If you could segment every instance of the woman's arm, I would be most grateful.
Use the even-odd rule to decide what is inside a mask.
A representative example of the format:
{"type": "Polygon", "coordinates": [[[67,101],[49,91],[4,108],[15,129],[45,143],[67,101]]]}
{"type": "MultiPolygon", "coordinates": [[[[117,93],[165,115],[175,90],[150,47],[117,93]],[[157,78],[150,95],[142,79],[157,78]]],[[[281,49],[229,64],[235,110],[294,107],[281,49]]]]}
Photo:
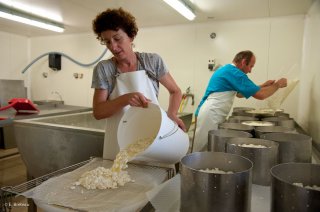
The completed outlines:
{"type": "Polygon", "coordinates": [[[170,74],[171,73],[166,73],[159,81],[168,91],[170,95],[169,98],[169,104],[167,113],[169,118],[176,122],[182,130],[186,131],[186,128],[183,122],[180,118],[177,117],[178,110],[181,102],[182,97],[182,93],[180,88],[178,86],[175,81],[170,74]]]}
{"type": "Polygon", "coordinates": [[[150,100],[148,99],[142,94],[138,92],[129,93],[118,97],[112,100],[108,100],[108,91],[103,89],[95,89],[94,93],[93,102],[93,114],[96,119],[101,119],[110,117],[116,113],[124,107],[128,105],[132,106],[141,107],[147,107],[148,103],[150,100]]]}

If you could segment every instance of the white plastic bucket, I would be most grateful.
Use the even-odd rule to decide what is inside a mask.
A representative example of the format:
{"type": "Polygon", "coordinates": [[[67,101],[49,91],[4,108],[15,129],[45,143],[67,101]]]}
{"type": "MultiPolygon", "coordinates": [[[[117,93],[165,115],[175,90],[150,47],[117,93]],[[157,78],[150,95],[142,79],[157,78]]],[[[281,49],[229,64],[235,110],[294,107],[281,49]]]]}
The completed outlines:
{"type": "Polygon", "coordinates": [[[117,133],[120,150],[125,149],[130,144],[140,139],[155,137],[155,139],[149,147],[144,151],[140,153],[131,160],[158,162],[169,164],[178,163],[182,157],[186,155],[189,147],[189,139],[188,134],[178,127],[178,125],[167,116],[166,112],[157,105],[149,102],[148,108],[134,107],[130,107],[125,113],[121,119],[119,124],[117,133]]]}

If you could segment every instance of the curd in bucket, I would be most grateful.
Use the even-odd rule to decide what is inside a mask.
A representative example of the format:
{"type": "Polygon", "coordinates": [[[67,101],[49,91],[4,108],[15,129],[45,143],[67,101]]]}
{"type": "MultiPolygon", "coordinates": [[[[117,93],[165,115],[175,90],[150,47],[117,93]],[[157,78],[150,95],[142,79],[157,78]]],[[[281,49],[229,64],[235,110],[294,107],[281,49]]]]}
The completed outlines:
{"type": "Polygon", "coordinates": [[[131,160],[134,160],[156,162],[172,164],[179,162],[181,158],[187,154],[189,147],[189,139],[188,134],[183,131],[177,124],[168,117],[166,112],[156,104],[149,103],[148,108],[136,107],[130,107],[125,113],[121,119],[119,124],[117,133],[120,150],[125,149],[130,144],[143,139],[151,139],[154,141],[146,148],[131,160]]]}

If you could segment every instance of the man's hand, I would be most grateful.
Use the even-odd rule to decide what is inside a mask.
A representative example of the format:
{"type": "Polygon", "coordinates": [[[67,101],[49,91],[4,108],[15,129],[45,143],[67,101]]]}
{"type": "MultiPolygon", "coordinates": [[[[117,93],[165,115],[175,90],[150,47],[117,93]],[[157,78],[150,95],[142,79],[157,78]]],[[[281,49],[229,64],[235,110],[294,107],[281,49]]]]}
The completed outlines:
{"type": "Polygon", "coordinates": [[[274,84],[275,82],[275,80],[268,80],[261,85],[259,86],[262,87],[266,87],[274,84]]]}
{"type": "Polygon", "coordinates": [[[282,78],[278,80],[274,83],[279,87],[277,88],[282,88],[287,86],[287,79],[286,78],[282,78]]]}

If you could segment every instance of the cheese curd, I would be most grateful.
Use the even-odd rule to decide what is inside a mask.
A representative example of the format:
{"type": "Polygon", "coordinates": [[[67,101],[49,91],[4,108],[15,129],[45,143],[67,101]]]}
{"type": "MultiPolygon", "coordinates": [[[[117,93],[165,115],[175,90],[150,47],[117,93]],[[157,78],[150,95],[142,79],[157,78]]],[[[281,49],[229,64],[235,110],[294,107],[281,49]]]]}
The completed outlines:
{"type": "Polygon", "coordinates": [[[303,183],[293,183],[293,185],[304,188],[312,189],[315,190],[320,191],[320,186],[314,185],[311,186],[307,185],[304,186],[303,183]]]}
{"type": "Polygon", "coordinates": [[[133,181],[128,174],[127,171],[112,172],[112,170],[111,169],[107,169],[103,167],[99,167],[95,169],[84,173],[81,177],[78,182],[79,185],[81,185],[87,189],[112,189],[117,188],[124,185],[128,182],[133,182],[133,181]]]}
{"type": "Polygon", "coordinates": [[[243,147],[256,148],[269,148],[267,146],[255,144],[239,144],[237,145],[243,147]]]}
{"type": "Polygon", "coordinates": [[[271,109],[267,108],[260,108],[262,109],[247,110],[246,113],[261,114],[274,114],[275,112],[279,112],[284,111],[279,109],[275,110],[270,108],[271,109]]]}
{"type": "Polygon", "coordinates": [[[235,172],[229,171],[225,171],[218,169],[220,168],[215,168],[211,169],[207,168],[205,169],[200,169],[199,171],[208,173],[223,174],[232,174],[235,172]]]}
{"type": "Polygon", "coordinates": [[[271,122],[261,121],[245,121],[240,123],[243,124],[251,126],[273,126],[275,125],[271,122]]]}
{"type": "MultiPolygon", "coordinates": [[[[126,149],[122,150],[118,153],[114,162],[111,168],[107,169],[103,167],[98,167],[95,169],[84,173],[77,182],[74,183],[74,185],[81,185],[87,189],[114,189],[124,185],[129,182],[135,182],[130,177],[127,171],[123,171],[128,167],[127,163],[135,156],[140,153],[146,150],[154,140],[156,138],[152,137],[153,138],[140,139],[136,141],[129,145],[126,149]]],[[[73,187],[70,188],[73,189],[73,187]]]]}

